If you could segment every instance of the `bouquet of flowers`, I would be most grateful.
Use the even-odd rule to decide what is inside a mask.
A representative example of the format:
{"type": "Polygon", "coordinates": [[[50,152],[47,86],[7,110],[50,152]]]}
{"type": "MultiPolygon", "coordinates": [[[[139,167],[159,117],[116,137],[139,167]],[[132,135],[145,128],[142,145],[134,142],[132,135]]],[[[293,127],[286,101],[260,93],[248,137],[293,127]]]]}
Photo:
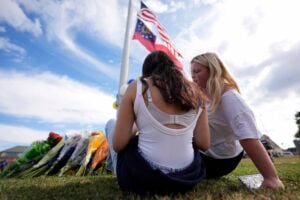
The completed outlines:
{"type": "Polygon", "coordinates": [[[31,167],[37,162],[54,146],[63,138],[58,134],[53,132],[50,132],[48,137],[47,140],[43,141],[39,141],[33,142],[29,148],[27,148],[25,152],[21,154],[21,156],[13,163],[6,168],[0,175],[0,177],[9,177],[16,176],[23,171],[31,167]]]}
{"type": "Polygon", "coordinates": [[[79,140],[81,139],[81,135],[76,135],[66,140],[64,145],[62,149],[59,154],[59,155],[50,168],[45,174],[46,175],[53,175],[57,173],[67,162],[72,155],[77,145],[79,140]]]}
{"type": "Polygon", "coordinates": [[[86,174],[86,170],[91,158],[93,154],[103,143],[106,140],[105,135],[102,131],[96,131],[92,133],[89,140],[89,143],[85,158],[84,159],[82,164],[78,171],[77,170],[76,176],[81,176],[86,174]]]}
{"type": "Polygon", "coordinates": [[[64,139],[62,138],[56,146],[55,146],[43,156],[43,158],[37,163],[27,170],[23,171],[20,175],[20,177],[24,178],[29,177],[34,177],[40,175],[50,168],[58,156],[61,149],[64,145],[64,139]]]}
{"type": "Polygon", "coordinates": [[[79,168],[82,162],[86,155],[86,151],[89,143],[89,138],[85,137],[81,137],[81,139],[79,140],[77,145],[73,153],[69,159],[64,167],[60,169],[59,176],[61,176],[71,169],[79,168]]]}
{"type": "Polygon", "coordinates": [[[100,167],[103,162],[104,161],[106,160],[109,150],[109,144],[107,139],[105,139],[101,146],[100,146],[94,154],[92,160],[89,173],[90,174],[98,168],[100,167]]]}

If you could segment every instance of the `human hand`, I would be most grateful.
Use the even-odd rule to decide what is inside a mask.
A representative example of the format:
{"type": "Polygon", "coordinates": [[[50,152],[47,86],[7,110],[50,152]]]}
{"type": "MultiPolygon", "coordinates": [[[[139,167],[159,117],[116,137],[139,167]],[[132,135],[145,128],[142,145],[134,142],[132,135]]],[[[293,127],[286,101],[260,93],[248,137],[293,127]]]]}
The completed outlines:
{"type": "Polygon", "coordinates": [[[275,189],[284,189],[284,186],[281,180],[277,177],[276,178],[268,179],[265,178],[260,187],[260,189],[266,189],[264,188],[275,189]]]}

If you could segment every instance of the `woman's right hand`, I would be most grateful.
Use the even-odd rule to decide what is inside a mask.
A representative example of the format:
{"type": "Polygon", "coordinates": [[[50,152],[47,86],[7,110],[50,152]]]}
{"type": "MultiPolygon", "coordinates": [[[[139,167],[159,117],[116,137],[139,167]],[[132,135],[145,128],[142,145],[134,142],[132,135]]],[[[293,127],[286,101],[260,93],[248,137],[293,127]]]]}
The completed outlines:
{"type": "Polygon", "coordinates": [[[275,189],[284,188],[283,184],[279,178],[275,167],[268,154],[261,142],[257,139],[243,139],[245,140],[240,140],[240,142],[242,146],[257,168],[264,178],[264,180],[261,185],[260,188],[270,188],[275,189]]]}

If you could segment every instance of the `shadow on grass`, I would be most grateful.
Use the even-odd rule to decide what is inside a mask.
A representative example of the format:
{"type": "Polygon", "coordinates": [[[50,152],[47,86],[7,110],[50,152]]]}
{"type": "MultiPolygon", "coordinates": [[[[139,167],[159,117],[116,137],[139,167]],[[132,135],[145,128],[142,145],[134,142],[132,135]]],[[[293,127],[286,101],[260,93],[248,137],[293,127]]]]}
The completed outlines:
{"type": "Polygon", "coordinates": [[[106,176],[104,177],[42,177],[30,179],[8,179],[0,181],[0,199],[10,200],[12,199],[33,200],[37,199],[41,200],[48,199],[77,199],[132,199],[161,199],[165,200],[178,199],[184,200],[189,199],[255,199],[255,195],[250,192],[237,181],[236,177],[230,176],[224,177],[219,179],[205,180],[194,188],[194,189],[184,194],[172,195],[150,195],[140,196],[132,193],[120,191],[117,182],[116,177],[112,176],[106,176]]]}
{"type": "Polygon", "coordinates": [[[141,196],[134,194],[120,191],[118,186],[116,177],[111,175],[99,176],[76,177],[72,176],[64,177],[41,177],[29,179],[0,179],[0,200],[20,199],[25,200],[30,199],[34,200],[37,199],[41,200],[48,199],[104,199],[159,199],[167,200],[180,199],[184,200],[189,199],[212,199],[235,200],[258,199],[299,199],[300,193],[300,157],[277,159],[275,164],[279,173],[287,189],[278,191],[270,190],[251,192],[238,181],[238,176],[256,172],[253,164],[247,160],[243,160],[241,164],[232,174],[219,179],[205,180],[190,191],[186,193],[173,196],[151,195],[141,196]]]}
{"type": "Polygon", "coordinates": [[[38,200],[47,199],[119,199],[118,197],[123,194],[117,191],[120,191],[116,182],[116,178],[112,177],[48,177],[38,177],[40,178],[28,179],[12,179],[2,180],[0,183],[0,190],[1,192],[0,199],[40,199],[38,200]]]}
{"type": "Polygon", "coordinates": [[[102,177],[41,177],[30,179],[5,179],[0,181],[0,199],[20,199],[24,200],[29,199],[35,200],[36,199],[42,200],[43,199],[114,199],[187,199],[224,199],[223,197],[231,193],[240,191],[241,187],[235,180],[228,178],[222,178],[218,180],[205,180],[194,188],[194,189],[184,194],[172,195],[174,196],[166,195],[150,195],[140,196],[132,193],[120,191],[117,182],[116,177],[112,176],[106,176],[102,177]]]}

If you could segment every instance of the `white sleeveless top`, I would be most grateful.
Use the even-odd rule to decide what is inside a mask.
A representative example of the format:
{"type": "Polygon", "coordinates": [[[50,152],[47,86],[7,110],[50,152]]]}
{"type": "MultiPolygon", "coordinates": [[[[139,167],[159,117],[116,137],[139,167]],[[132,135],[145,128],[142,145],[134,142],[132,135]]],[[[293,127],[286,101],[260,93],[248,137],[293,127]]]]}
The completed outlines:
{"type": "MultiPolygon", "coordinates": [[[[175,129],[166,127],[151,114],[148,109],[144,101],[142,93],[142,83],[138,78],[137,85],[137,89],[136,96],[134,104],[134,110],[136,117],[136,124],[140,134],[139,137],[138,147],[142,154],[145,159],[151,162],[156,165],[174,169],[180,169],[185,167],[192,163],[194,156],[193,148],[192,144],[193,136],[193,132],[201,112],[203,111],[201,107],[198,112],[192,111],[186,113],[182,115],[169,115],[171,119],[176,119],[175,121],[171,121],[171,124],[175,123],[184,125],[186,127],[179,129],[175,129]],[[188,120],[180,120],[180,119],[188,118],[188,120]],[[191,122],[187,125],[186,122],[191,122]]],[[[167,119],[166,117],[167,113],[160,111],[166,115],[162,118],[167,119]]],[[[166,123],[170,124],[170,121],[167,120],[164,122],[169,121],[166,123]]]]}
{"type": "Polygon", "coordinates": [[[147,108],[154,118],[159,122],[164,125],[169,124],[178,124],[186,127],[187,126],[193,122],[195,117],[197,114],[196,110],[192,110],[192,109],[188,112],[180,115],[176,115],[168,114],[164,112],[157,108],[153,102],[152,103],[152,98],[150,88],[148,88],[147,92],[148,104],[147,108]]]}

